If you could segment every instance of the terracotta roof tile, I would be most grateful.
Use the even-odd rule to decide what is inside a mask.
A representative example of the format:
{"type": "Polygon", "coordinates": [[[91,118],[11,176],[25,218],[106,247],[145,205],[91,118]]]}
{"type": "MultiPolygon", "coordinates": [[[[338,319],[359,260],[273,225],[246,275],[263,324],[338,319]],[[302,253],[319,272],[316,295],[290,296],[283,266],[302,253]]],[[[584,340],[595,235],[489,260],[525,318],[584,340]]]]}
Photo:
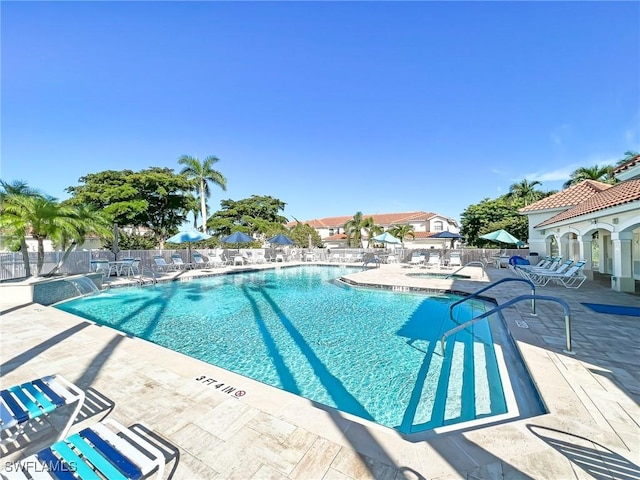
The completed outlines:
{"type": "Polygon", "coordinates": [[[322,238],[322,241],[332,241],[345,240],[347,239],[347,235],[343,233],[339,233],[341,234],[336,234],[326,237],[322,238]]]}
{"type": "Polygon", "coordinates": [[[614,168],[613,172],[615,176],[615,174],[632,167],[636,165],[640,164],[640,155],[636,155],[626,162],[614,168]]]}
{"type": "Polygon", "coordinates": [[[640,201],[640,179],[633,179],[619,183],[592,195],[592,196],[573,208],[560,213],[540,223],[536,227],[544,226],[609,208],[636,201],[640,201]]]}
{"type": "Polygon", "coordinates": [[[612,185],[590,180],[586,180],[520,209],[519,212],[524,213],[535,211],[568,207],[573,207],[581,203],[596,194],[612,187],[612,185]]]}
{"type": "MultiPolygon", "coordinates": [[[[437,215],[430,212],[416,211],[418,212],[391,213],[379,214],[363,214],[363,218],[373,217],[374,221],[377,225],[381,225],[385,226],[395,224],[404,224],[418,220],[427,220],[437,215]]],[[[308,224],[314,228],[332,228],[341,227],[347,222],[353,218],[353,214],[348,216],[328,217],[301,222],[308,224]]],[[[285,225],[291,227],[296,225],[296,222],[290,222],[285,225]]]]}

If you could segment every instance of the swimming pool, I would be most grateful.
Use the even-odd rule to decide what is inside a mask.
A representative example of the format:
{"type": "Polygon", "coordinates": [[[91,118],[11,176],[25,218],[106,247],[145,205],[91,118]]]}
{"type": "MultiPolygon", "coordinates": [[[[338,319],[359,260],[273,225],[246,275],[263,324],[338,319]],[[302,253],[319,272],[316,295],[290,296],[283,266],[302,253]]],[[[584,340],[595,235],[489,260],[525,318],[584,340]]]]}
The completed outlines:
{"type": "MultiPolygon", "coordinates": [[[[426,296],[417,294],[350,288],[333,280],[354,270],[345,267],[301,266],[225,275],[184,282],[171,282],[154,286],[117,289],[55,305],[60,309],[108,326],[320,403],[406,433],[413,433],[485,417],[504,414],[507,410],[500,365],[504,362],[494,345],[491,329],[486,319],[447,340],[445,355],[441,353],[439,341],[443,333],[458,324],[449,318],[449,304],[461,297],[449,295],[426,296]]],[[[484,311],[486,303],[469,300],[456,309],[457,321],[463,322],[484,311]]]]}

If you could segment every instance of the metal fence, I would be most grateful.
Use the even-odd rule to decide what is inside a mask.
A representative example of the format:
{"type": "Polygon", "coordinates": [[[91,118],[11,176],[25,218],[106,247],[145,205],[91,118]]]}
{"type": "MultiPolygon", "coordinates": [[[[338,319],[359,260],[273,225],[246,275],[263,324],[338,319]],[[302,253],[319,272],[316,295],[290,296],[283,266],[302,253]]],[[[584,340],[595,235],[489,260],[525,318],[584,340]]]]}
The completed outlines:
{"type": "MultiPolygon", "coordinates": [[[[100,259],[115,260],[115,256],[111,251],[79,251],[71,252],[61,267],[58,273],[64,275],[69,275],[87,273],[91,271],[91,261],[100,259]]],[[[453,251],[461,252],[461,261],[463,265],[473,261],[491,262],[492,258],[500,254],[507,256],[517,255],[527,258],[529,249],[464,249],[448,250],[437,249],[444,260],[453,251]]],[[[172,254],[179,253],[184,262],[189,262],[189,254],[187,250],[124,250],[118,253],[118,259],[129,258],[139,258],[143,267],[152,267],[155,263],[153,259],[153,255],[161,255],[168,263],[172,254]]],[[[0,253],[0,281],[25,278],[25,271],[23,257],[21,252],[14,253],[0,253]]],[[[314,258],[319,261],[330,261],[332,254],[338,253],[342,256],[349,254],[354,256],[359,254],[384,252],[380,249],[332,248],[330,249],[313,249],[314,258]]],[[[62,258],[63,252],[45,252],[41,275],[47,275],[56,267],[62,258]]],[[[394,249],[394,255],[402,262],[408,262],[414,252],[423,252],[427,254],[432,250],[423,248],[403,249],[394,249]]],[[[37,252],[29,252],[29,260],[32,275],[36,272],[37,252]]],[[[310,249],[296,249],[295,260],[301,260],[310,249]]],[[[213,250],[205,249],[193,249],[191,254],[198,252],[207,257],[213,254],[213,250]]],[[[275,258],[276,254],[282,249],[263,249],[267,257],[275,258]]],[[[223,249],[226,258],[231,258],[238,253],[238,249],[223,249]]],[[[241,253],[252,249],[239,249],[241,253]]]]}

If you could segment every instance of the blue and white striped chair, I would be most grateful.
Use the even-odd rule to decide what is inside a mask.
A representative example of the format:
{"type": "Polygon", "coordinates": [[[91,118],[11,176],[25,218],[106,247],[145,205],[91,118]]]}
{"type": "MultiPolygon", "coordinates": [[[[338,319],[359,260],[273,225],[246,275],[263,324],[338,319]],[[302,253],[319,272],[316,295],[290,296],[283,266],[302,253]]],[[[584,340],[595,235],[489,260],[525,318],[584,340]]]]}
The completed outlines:
{"type": "Polygon", "coordinates": [[[44,449],[17,462],[6,462],[4,471],[0,472],[3,478],[24,480],[31,479],[56,479],[65,480],[92,479],[121,480],[145,478],[156,472],[156,479],[162,479],[165,465],[165,457],[157,448],[130,429],[111,419],[107,419],[55,443],[49,447],[44,449]]]}
{"type": "Polygon", "coordinates": [[[34,380],[2,390],[0,394],[0,431],[1,437],[0,444],[5,444],[14,441],[23,431],[25,426],[32,421],[40,422],[50,414],[60,407],[77,402],[76,408],[58,438],[63,438],[67,433],[81,409],[85,398],[84,392],[60,375],[53,375],[34,380]]]}

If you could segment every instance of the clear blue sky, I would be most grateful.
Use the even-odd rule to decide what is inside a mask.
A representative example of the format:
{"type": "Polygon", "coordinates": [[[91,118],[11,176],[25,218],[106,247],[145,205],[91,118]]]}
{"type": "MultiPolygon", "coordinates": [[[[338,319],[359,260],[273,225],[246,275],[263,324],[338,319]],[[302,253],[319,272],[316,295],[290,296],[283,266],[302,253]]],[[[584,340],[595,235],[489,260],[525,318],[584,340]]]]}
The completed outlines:
{"type": "Polygon", "coordinates": [[[327,216],[423,210],[458,218],[467,206],[507,192],[510,185],[525,178],[541,181],[543,190],[558,189],[576,167],[615,162],[627,150],[640,150],[640,2],[49,2],[1,2],[2,119],[1,179],[22,180],[60,199],[69,197],[64,190],[90,172],[163,166],[179,170],[178,157],[185,154],[202,158],[214,154],[222,160],[216,166],[229,179],[227,192],[214,187],[209,208],[218,209],[220,199],[240,200],[253,194],[273,196],[287,203],[284,215],[304,220],[327,216]]]}

